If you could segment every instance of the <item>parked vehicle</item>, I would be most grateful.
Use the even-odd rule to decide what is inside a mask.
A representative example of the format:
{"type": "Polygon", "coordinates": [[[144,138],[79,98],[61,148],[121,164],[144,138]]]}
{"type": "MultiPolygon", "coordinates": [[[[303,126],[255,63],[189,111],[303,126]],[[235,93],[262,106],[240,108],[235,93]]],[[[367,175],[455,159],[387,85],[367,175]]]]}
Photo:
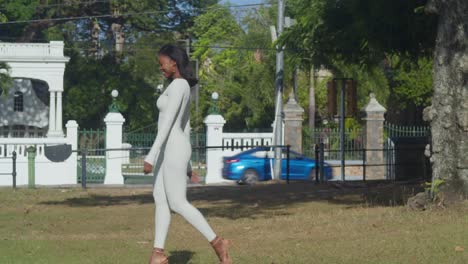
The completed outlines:
{"type": "MultiPolygon", "coordinates": [[[[230,180],[235,180],[242,184],[252,184],[258,181],[264,181],[272,179],[272,173],[274,162],[274,151],[268,147],[257,147],[239,153],[233,156],[227,157],[223,157],[223,168],[222,172],[223,178],[230,180]]],[[[316,176],[316,164],[315,160],[304,156],[294,151],[290,151],[289,158],[290,162],[289,177],[290,180],[315,180],[316,176]]],[[[286,148],[281,148],[282,164],[281,180],[286,180],[287,174],[287,157],[286,148]]],[[[332,178],[332,171],[330,166],[325,163],[324,170],[324,179],[328,180],[332,178]]]]}

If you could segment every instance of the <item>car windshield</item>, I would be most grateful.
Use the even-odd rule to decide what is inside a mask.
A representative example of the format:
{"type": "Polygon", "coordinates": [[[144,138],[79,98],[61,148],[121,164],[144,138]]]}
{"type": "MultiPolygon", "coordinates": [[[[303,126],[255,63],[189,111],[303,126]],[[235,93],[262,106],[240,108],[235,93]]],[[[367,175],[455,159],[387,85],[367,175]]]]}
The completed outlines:
{"type": "MultiPolygon", "coordinates": [[[[301,159],[304,157],[300,154],[292,151],[290,151],[289,156],[290,159],[301,159]]],[[[286,159],[287,157],[287,151],[286,149],[282,149],[282,153],[281,154],[283,159],[286,159]]]]}
{"type": "MultiPolygon", "coordinates": [[[[262,149],[262,150],[255,151],[251,153],[250,152],[250,156],[258,158],[266,158],[273,159],[274,157],[274,150],[266,150],[262,149]]],[[[302,159],[305,157],[304,156],[298,153],[291,151],[290,152],[290,159],[302,159]]],[[[283,159],[286,159],[287,157],[287,151],[286,149],[282,149],[281,155],[283,159]]]]}
{"type": "Polygon", "coordinates": [[[272,151],[260,150],[258,151],[254,151],[256,152],[251,153],[251,156],[259,158],[270,158],[274,156],[273,154],[270,154],[270,152],[273,153],[272,151]]]}

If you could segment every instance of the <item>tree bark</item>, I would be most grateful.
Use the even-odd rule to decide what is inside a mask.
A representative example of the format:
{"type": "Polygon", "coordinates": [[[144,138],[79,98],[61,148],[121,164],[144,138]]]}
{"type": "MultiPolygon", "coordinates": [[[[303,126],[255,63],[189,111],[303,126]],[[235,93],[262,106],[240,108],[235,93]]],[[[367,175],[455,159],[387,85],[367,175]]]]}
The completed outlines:
{"type": "Polygon", "coordinates": [[[97,20],[94,20],[91,27],[91,31],[92,47],[90,51],[90,52],[95,59],[99,58],[100,46],[99,36],[101,29],[97,20]]]}
{"type": "Polygon", "coordinates": [[[120,9],[118,7],[114,7],[113,10],[113,16],[114,20],[111,25],[111,29],[113,33],[115,44],[115,50],[118,55],[121,55],[123,51],[125,39],[123,29],[123,18],[121,15],[120,9]]]}
{"type": "Polygon", "coordinates": [[[466,198],[468,194],[468,14],[468,0],[430,0],[426,6],[426,11],[438,14],[439,18],[434,56],[433,77],[433,84],[434,92],[432,100],[432,105],[424,110],[424,119],[431,122],[432,144],[431,159],[433,171],[433,187],[437,179],[445,181],[440,190],[443,197],[461,197],[466,198]]]}

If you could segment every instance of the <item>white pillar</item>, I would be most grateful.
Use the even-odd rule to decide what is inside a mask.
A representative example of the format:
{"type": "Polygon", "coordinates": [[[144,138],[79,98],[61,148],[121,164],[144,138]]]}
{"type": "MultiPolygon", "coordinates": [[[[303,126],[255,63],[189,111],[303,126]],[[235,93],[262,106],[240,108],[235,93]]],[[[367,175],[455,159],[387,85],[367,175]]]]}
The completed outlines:
{"type": "MultiPolygon", "coordinates": [[[[72,146],[72,150],[74,151],[78,149],[78,125],[76,121],[74,120],[69,120],[66,125],[66,133],[67,143],[71,145],[72,146]]],[[[68,158],[67,163],[69,164],[70,168],[67,173],[66,177],[68,177],[70,182],[77,184],[77,152],[72,152],[71,156],[68,158]]]]}
{"type": "MultiPolygon", "coordinates": [[[[118,112],[109,112],[106,116],[104,120],[106,124],[106,149],[122,149],[122,132],[123,124],[125,121],[124,117],[118,112]]],[[[106,153],[106,172],[105,177],[104,184],[124,184],[124,179],[122,173],[122,169],[123,151],[119,150],[107,150],[106,153]]]]}
{"type": "Polygon", "coordinates": [[[56,97],[57,97],[56,108],[56,130],[57,136],[63,137],[64,135],[62,125],[63,127],[62,114],[62,92],[60,91],[58,91],[56,97]]]}
{"type": "Polygon", "coordinates": [[[55,91],[50,91],[49,113],[49,126],[47,136],[49,137],[53,137],[55,136],[56,126],[55,128],[56,122],[56,115],[55,117],[56,111],[56,102],[55,91]]]}
{"type": "MultiPolygon", "coordinates": [[[[205,183],[208,184],[212,183],[229,182],[222,178],[222,156],[223,152],[221,148],[206,148],[206,163],[207,171],[205,179],[205,183]]],[[[215,146],[219,147],[222,146],[223,131],[223,127],[226,122],[222,116],[218,114],[209,115],[205,118],[204,122],[207,128],[206,137],[206,147],[215,146]]]]}

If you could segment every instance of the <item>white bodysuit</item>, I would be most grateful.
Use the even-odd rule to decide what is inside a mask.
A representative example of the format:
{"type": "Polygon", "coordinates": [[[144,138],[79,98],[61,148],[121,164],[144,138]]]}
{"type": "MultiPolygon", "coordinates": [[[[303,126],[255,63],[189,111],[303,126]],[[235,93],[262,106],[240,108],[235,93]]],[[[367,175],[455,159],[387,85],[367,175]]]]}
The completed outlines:
{"type": "Polygon", "coordinates": [[[151,149],[144,161],[153,165],[154,178],[154,185],[153,194],[156,206],[155,219],[155,236],[154,247],[163,248],[167,236],[171,215],[170,210],[174,211],[182,216],[199,231],[205,236],[208,241],[212,241],[216,236],[214,232],[198,209],[197,209],[188,202],[186,197],[187,179],[187,167],[190,163],[191,152],[190,133],[190,88],[188,82],[184,79],[177,79],[173,80],[167,88],[160,96],[157,101],[157,106],[159,110],[158,129],[157,136],[151,149]]]}

